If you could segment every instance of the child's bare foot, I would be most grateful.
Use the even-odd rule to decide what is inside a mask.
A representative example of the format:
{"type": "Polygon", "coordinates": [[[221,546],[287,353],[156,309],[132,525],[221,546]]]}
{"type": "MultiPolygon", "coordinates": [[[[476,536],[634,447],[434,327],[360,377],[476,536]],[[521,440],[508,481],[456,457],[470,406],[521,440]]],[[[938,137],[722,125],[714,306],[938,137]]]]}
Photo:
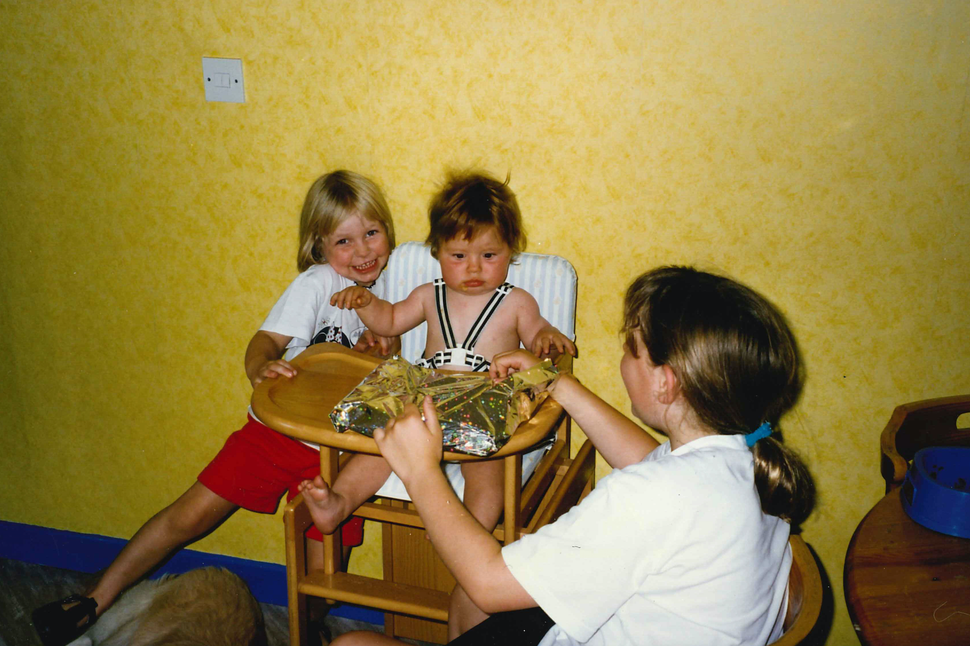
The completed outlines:
{"type": "Polygon", "coordinates": [[[324,534],[330,534],[334,532],[342,521],[347,518],[343,497],[339,494],[334,492],[323,480],[319,475],[312,480],[304,480],[298,487],[300,492],[304,494],[304,499],[308,506],[312,518],[316,527],[324,534]]]}

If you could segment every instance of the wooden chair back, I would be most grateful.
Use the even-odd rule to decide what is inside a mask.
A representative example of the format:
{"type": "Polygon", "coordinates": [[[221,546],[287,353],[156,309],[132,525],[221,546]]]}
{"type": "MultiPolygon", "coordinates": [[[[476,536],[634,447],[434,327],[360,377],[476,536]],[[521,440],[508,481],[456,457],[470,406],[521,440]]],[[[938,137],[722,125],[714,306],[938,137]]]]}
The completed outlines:
{"type": "Polygon", "coordinates": [[[880,438],[881,458],[881,472],[886,484],[886,493],[901,486],[912,458],[918,450],[931,446],[957,446],[970,447],[970,426],[958,427],[957,421],[960,416],[970,411],[970,394],[907,403],[896,407],[880,438]]]}
{"type": "Polygon", "coordinates": [[[797,535],[791,535],[790,542],[793,557],[789,581],[789,596],[783,636],[772,645],[775,646],[798,646],[808,636],[818,619],[821,609],[823,590],[820,572],[814,557],[801,537],[797,535]]]}

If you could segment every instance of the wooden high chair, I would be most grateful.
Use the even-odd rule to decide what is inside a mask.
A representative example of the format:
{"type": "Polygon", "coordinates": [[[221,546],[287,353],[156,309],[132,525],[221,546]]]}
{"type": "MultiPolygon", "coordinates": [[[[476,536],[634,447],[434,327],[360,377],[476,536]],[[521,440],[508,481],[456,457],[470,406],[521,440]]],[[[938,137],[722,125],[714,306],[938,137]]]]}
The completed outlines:
{"type": "Polygon", "coordinates": [[[881,472],[886,482],[886,493],[902,485],[910,462],[918,450],[931,446],[959,446],[970,447],[970,429],[966,425],[958,428],[957,421],[960,416],[970,412],[970,394],[911,402],[897,406],[880,437],[881,459],[881,472]]]}
{"type": "MultiPolygon", "coordinates": [[[[354,515],[382,523],[383,580],[340,572],[340,532],[324,538],[324,570],[307,572],[305,531],[313,524],[301,495],[290,502],[284,511],[291,645],[306,643],[306,601],[307,595],[385,610],[385,634],[441,643],[446,642],[449,598],[455,582],[426,539],[422,521],[410,503],[401,481],[395,475],[378,493],[379,501],[364,503],[354,515]]],[[[494,536],[507,544],[558,518],[593,487],[595,451],[587,439],[574,458],[570,459],[570,420],[557,402],[547,397],[529,421],[521,424],[507,444],[491,458],[505,460],[505,509],[494,536]]],[[[374,440],[355,433],[336,433],[328,417],[331,411],[380,361],[334,344],[318,344],[306,350],[294,360],[299,372],[293,379],[264,381],[255,390],[252,403],[255,413],[265,424],[285,434],[321,444],[321,476],[331,484],[340,470],[340,451],[379,454],[374,440]]],[[[555,256],[523,253],[509,271],[509,282],[530,292],[538,301],[543,317],[573,339],[577,275],[568,262],[555,256]]],[[[440,268],[425,246],[407,242],[394,251],[387,269],[388,299],[395,302],[403,299],[414,287],[440,276],[440,268]]],[[[421,326],[402,337],[402,356],[413,361],[422,354],[425,331],[421,326]]],[[[463,488],[458,464],[447,464],[446,473],[458,492],[463,488]]],[[[571,371],[571,357],[565,356],[557,363],[563,371],[571,371]]],[[[446,460],[482,459],[458,454],[446,454],[446,460]]]]}

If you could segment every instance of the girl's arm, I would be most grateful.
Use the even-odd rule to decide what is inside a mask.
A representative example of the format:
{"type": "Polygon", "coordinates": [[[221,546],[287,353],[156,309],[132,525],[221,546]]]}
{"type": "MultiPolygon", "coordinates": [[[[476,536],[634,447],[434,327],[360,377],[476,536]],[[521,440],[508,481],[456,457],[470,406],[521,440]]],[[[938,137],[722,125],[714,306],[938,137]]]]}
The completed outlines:
{"type": "Polygon", "coordinates": [[[401,335],[417,326],[425,320],[420,292],[424,286],[419,286],[404,300],[394,304],[373,295],[368,289],[361,287],[349,287],[331,296],[331,305],[343,309],[354,309],[364,324],[376,334],[387,337],[392,337],[401,335]]]}
{"type": "MultiPolygon", "coordinates": [[[[619,469],[639,462],[660,444],[642,428],[592,392],[571,375],[565,374],[556,380],[550,388],[553,398],[558,401],[580,427],[611,467],[619,469]]],[[[504,378],[511,372],[528,369],[540,361],[536,357],[521,350],[495,356],[492,362],[490,371],[493,378],[504,378]]]]}
{"type": "Polygon", "coordinates": [[[426,396],[423,403],[425,423],[415,405],[407,404],[402,415],[390,421],[385,429],[377,429],[374,435],[383,456],[403,482],[424,523],[436,550],[448,568],[473,601],[482,611],[489,613],[533,607],[537,605],[509,571],[501,554],[501,545],[475,519],[462,504],[447,481],[440,467],[442,455],[442,434],[431,398],[426,396]]]}
{"type": "Polygon", "coordinates": [[[400,336],[387,337],[375,334],[370,329],[365,329],[352,349],[359,352],[380,358],[388,358],[395,354],[400,354],[401,350],[401,340],[400,336]]]}
{"type": "Polygon", "coordinates": [[[521,289],[522,297],[516,307],[517,317],[517,332],[520,340],[527,349],[539,356],[546,356],[556,350],[560,355],[566,352],[576,357],[576,348],[572,341],[542,317],[535,297],[521,289]]]}
{"type": "Polygon", "coordinates": [[[291,377],[296,374],[296,369],[287,362],[280,359],[292,337],[268,331],[260,330],[253,336],[247,348],[244,363],[247,376],[254,387],[263,380],[280,376],[291,377]]]}

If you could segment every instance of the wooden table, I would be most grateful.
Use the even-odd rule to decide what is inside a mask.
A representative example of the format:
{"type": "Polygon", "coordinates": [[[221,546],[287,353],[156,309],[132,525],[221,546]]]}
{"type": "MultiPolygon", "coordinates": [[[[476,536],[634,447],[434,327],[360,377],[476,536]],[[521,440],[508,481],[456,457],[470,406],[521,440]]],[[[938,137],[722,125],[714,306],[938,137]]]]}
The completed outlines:
{"type": "Polygon", "coordinates": [[[857,527],[847,550],[844,574],[844,587],[848,608],[856,632],[864,646],[970,646],[970,539],[958,538],[935,532],[920,525],[907,516],[900,501],[900,489],[896,489],[879,501],[857,527]]]}

